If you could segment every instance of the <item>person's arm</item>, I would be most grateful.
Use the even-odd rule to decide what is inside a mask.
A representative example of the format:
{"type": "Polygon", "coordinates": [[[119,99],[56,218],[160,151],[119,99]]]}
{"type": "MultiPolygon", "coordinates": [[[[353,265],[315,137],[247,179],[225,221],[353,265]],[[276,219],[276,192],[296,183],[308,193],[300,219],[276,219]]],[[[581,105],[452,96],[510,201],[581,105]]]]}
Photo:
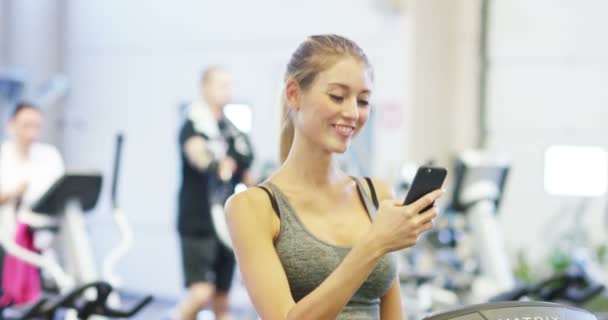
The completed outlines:
{"type": "MultiPolygon", "coordinates": [[[[403,310],[401,297],[399,277],[397,275],[394,280],[392,285],[388,291],[381,297],[380,310],[380,320],[399,320],[403,318],[403,310]]],[[[383,181],[372,178],[372,182],[376,190],[379,201],[390,200],[394,200],[395,198],[394,191],[390,188],[388,184],[383,181]]],[[[366,183],[362,184],[367,187],[366,183]]]]}
{"type": "Polygon", "coordinates": [[[0,194],[0,205],[3,205],[9,202],[15,198],[13,193],[3,193],[5,194],[0,194]]]}
{"type": "Polygon", "coordinates": [[[196,133],[191,122],[187,121],[182,127],[179,136],[179,141],[186,160],[194,168],[202,172],[207,171],[214,172],[223,180],[228,180],[233,175],[236,168],[236,162],[228,156],[222,159],[214,159],[214,158],[209,148],[206,138],[196,133]]]}
{"type": "Polygon", "coordinates": [[[15,201],[21,197],[22,197],[25,192],[27,189],[27,185],[26,183],[22,183],[16,190],[2,194],[0,194],[0,205],[13,201],[15,201]]]}
{"type": "Polygon", "coordinates": [[[209,170],[213,160],[213,156],[209,149],[207,141],[203,136],[197,133],[191,120],[186,120],[181,127],[178,138],[181,152],[183,153],[186,160],[192,167],[200,171],[204,171],[209,170]]]}
{"type": "Polygon", "coordinates": [[[419,215],[414,211],[425,207],[440,195],[439,191],[429,195],[409,206],[400,206],[395,202],[383,201],[376,219],[366,236],[358,241],[335,270],[314,290],[296,304],[291,295],[287,278],[273,243],[273,236],[278,233],[276,226],[279,222],[264,191],[254,188],[232,196],[226,204],[226,213],[231,237],[245,285],[259,315],[264,319],[335,319],[368,276],[382,256],[386,253],[414,245],[419,234],[431,228],[435,213],[430,210],[424,214],[419,215]]]}
{"type": "Polygon", "coordinates": [[[400,288],[400,283],[397,275],[394,280],[392,285],[388,291],[381,297],[380,310],[380,320],[399,320],[403,319],[403,313],[401,297],[400,288]]]}
{"type": "MultiPolygon", "coordinates": [[[[236,163],[235,178],[237,183],[242,183],[249,187],[255,185],[256,183],[255,177],[250,169],[254,160],[254,151],[250,140],[248,136],[242,132],[238,132],[232,139],[229,139],[230,146],[227,154],[234,159],[236,163]]],[[[234,130],[239,130],[235,128],[234,130]]]]}
{"type": "Polygon", "coordinates": [[[186,159],[193,167],[200,171],[209,171],[216,172],[221,179],[225,181],[229,180],[236,170],[236,163],[232,158],[228,157],[219,160],[215,160],[212,155],[207,146],[207,142],[202,136],[192,136],[185,141],[183,149],[186,159]]]}
{"type": "Polygon", "coordinates": [[[0,205],[2,205],[9,202],[14,199],[15,195],[11,192],[8,193],[0,194],[0,205]]]}
{"type": "Polygon", "coordinates": [[[207,170],[210,166],[212,162],[213,158],[207,147],[207,143],[203,137],[199,136],[191,136],[185,140],[183,146],[183,150],[186,160],[195,168],[201,171],[207,170]]]}

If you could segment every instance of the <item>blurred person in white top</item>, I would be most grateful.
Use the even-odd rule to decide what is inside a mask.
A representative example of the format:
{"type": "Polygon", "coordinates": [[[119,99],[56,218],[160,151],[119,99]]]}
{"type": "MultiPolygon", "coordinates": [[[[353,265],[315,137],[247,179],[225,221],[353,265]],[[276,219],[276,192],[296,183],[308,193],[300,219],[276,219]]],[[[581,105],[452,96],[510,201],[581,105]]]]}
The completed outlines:
{"type": "Polygon", "coordinates": [[[23,102],[16,106],[9,120],[7,128],[8,139],[0,145],[0,234],[4,237],[13,237],[17,221],[32,226],[46,225],[49,221],[44,215],[32,213],[30,208],[64,172],[64,164],[61,155],[54,146],[39,142],[44,119],[42,111],[31,103],[23,102]]]}

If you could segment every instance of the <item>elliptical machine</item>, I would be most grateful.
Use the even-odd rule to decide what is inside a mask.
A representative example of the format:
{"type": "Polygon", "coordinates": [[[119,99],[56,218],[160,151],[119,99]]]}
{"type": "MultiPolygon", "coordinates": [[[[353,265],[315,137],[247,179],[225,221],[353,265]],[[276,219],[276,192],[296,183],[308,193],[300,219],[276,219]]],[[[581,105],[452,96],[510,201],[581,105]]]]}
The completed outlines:
{"type": "MultiPolygon", "coordinates": [[[[60,266],[57,260],[46,255],[26,250],[5,238],[3,244],[7,252],[21,260],[33,265],[50,274],[57,286],[60,294],[67,294],[76,287],[97,280],[94,257],[92,255],[92,247],[87,234],[84,219],[84,214],[94,208],[98,199],[101,188],[102,178],[101,174],[92,172],[90,173],[67,173],[54,183],[51,187],[32,208],[32,211],[48,215],[52,224],[43,227],[47,228],[51,227],[58,231],[57,239],[61,244],[64,267],[60,266]]],[[[26,307],[22,309],[7,310],[9,319],[20,319],[28,314],[30,308],[26,307]]],[[[47,300],[44,296],[33,308],[34,310],[41,307],[47,300]]],[[[68,312],[65,319],[77,319],[77,315],[73,312],[68,312]]]]}
{"type": "Polygon", "coordinates": [[[422,319],[425,320],[520,320],[598,320],[595,316],[587,311],[570,306],[552,303],[542,302],[499,302],[474,305],[432,314],[422,319]]]}
{"type": "Polygon", "coordinates": [[[472,236],[479,265],[480,276],[474,278],[468,303],[480,303],[488,301],[515,301],[525,299],[532,299],[565,303],[571,305],[580,306],[592,299],[604,291],[604,286],[585,270],[585,264],[575,264],[567,271],[547,278],[533,285],[524,285],[516,283],[497,223],[496,213],[500,203],[508,174],[509,166],[506,161],[478,151],[467,151],[460,156],[455,167],[455,185],[451,207],[466,216],[468,226],[472,236]]]}
{"type": "Polygon", "coordinates": [[[121,234],[121,240],[104,261],[103,272],[106,282],[100,280],[83,216],[96,206],[101,191],[102,177],[98,172],[76,172],[68,173],[58,180],[33,207],[33,211],[46,214],[54,218],[57,223],[53,225],[59,233],[65,268],[61,267],[56,260],[25,250],[10,242],[7,247],[8,252],[50,274],[60,290],[57,297],[43,297],[34,305],[19,309],[7,309],[9,319],[34,319],[43,318],[53,319],[60,309],[68,310],[65,314],[65,319],[86,319],[94,315],[113,317],[121,317],[132,316],[153,300],[151,296],[147,296],[128,310],[118,310],[122,305],[117,290],[120,286],[120,280],[113,270],[120,258],[124,256],[132,244],[132,232],[123,211],[119,208],[117,198],[117,185],[121,152],[124,138],[120,133],[117,138],[113,172],[112,197],[113,216],[121,234]]]}
{"type": "Polygon", "coordinates": [[[483,303],[490,297],[515,287],[515,280],[496,218],[496,213],[503,195],[509,170],[508,161],[481,151],[471,150],[462,153],[457,159],[454,172],[454,188],[451,208],[457,212],[464,215],[474,244],[479,266],[479,275],[473,279],[470,295],[467,300],[470,303],[483,303]]]}
{"type": "Polygon", "coordinates": [[[121,303],[120,297],[116,291],[122,287],[122,280],[115,270],[118,263],[128,252],[131,248],[133,244],[133,232],[124,211],[119,205],[118,200],[118,181],[120,170],[120,166],[124,141],[124,135],[120,132],[116,137],[115,152],[112,181],[111,193],[112,215],[114,222],[119,230],[120,240],[117,244],[108,254],[104,259],[102,269],[103,278],[115,289],[109,297],[109,304],[114,307],[119,307],[121,303]]]}
{"type": "Polygon", "coordinates": [[[152,297],[149,296],[139,302],[128,310],[118,310],[109,305],[110,295],[114,292],[114,288],[106,282],[100,281],[87,284],[70,291],[66,294],[50,298],[42,298],[35,305],[24,308],[4,319],[0,315],[0,320],[31,320],[36,319],[51,320],[55,320],[58,315],[63,315],[65,319],[74,319],[81,320],[105,318],[123,318],[132,317],[152,301],[152,297]]]}
{"type": "Polygon", "coordinates": [[[26,250],[12,241],[11,237],[4,237],[3,245],[8,253],[49,273],[58,286],[60,293],[65,293],[76,285],[96,280],[95,264],[93,259],[91,246],[86,231],[83,214],[95,207],[100,191],[102,178],[100,173],[67,173],[54,183],[51,187],[33,207],[32,211],[48,215],[50,223],[40,227],[49,228],[60,231],[59,239],[65,246],[63,251],[66,268],[62,268],[57,261],[47,256],[26,250]]]}
{"type": "MultiPolygon", "coordinates": [[[[422,320],[581,320],[597,320],[594,315],[586,311],[568,305],[544,302],[520,301],[481,303],[487,301],[493,295],[513,289],[516,284],[498,227],[495,215],[501,201],[509,170],[509,162],[479,151],[466,151],[456,160],[454,188],[451,208],[465,215],[475,246],[479,263],[479,276],[473,280],[469,301],[476,304],[436,313],[427,316],[422,320]]],[[[590,295],[595,294],[598,288],[591,288],[584,292],[562,289],[546,290],[548,283],[561,277],[557,276],[539,284],[538,291],[545,290],[553,295],[553,297],[546,295],[540,297],[545,299],[554,298],[569,291],[573,298],[587,299],[590,295]]],[[[525,290],[514,289],[522,294],[525,290]]]]}

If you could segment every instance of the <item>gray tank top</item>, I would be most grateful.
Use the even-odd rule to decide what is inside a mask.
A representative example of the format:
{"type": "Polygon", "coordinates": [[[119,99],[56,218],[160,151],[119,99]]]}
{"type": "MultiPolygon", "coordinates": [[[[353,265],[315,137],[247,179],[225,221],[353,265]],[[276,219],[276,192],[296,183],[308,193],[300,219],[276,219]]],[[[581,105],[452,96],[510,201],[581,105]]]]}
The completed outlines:
{"type": "MultiPolygon", "coordinates": [[[[267,182],[265,183],[274,193],[280,218],[280,231],[275,243],[275,247],[287,276],[292,296],[296,303],[320,285],[337,267],[349,252],[351,247],[338,246],[327,243],[314,236],[303,224],[283,193],[273,183],[267,182]]],[[[388,254],[381,258],[376,266],[339,315],[337,319],[344,320],[357,320],[380,319],[380,299],[391,286],[396,274],[396,263],[392,255],[388,254]]],[[[375,218],[376,209],[359,180],[355,179],[358,191],[372,220],[375,218]]]]}

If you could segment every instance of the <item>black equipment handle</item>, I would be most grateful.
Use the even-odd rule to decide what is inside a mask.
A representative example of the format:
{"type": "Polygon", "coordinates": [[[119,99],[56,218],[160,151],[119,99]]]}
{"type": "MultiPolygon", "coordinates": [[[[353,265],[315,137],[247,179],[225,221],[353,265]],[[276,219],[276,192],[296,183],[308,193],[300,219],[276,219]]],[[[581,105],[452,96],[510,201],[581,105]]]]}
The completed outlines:
{"type": "Polygon", "coordinates": [[[134,315],[153,300],[153,297],[149,295],[137,303],[132,308],[125,310],[119,310],[111,308],[106,304],[109,296],[113,290],[112,286],[106,282],[100,281],[87,284],[78,288],[63,296],[53,299],[41,299],[37,304],[32,307],[20,318],[21,320],[34,319],[41,317],[46,317],[51,320],[53,319],[58,309],[63,308],[69,308],[77,310],[79,318],[85,320],[94,315],[107,316],[113,318],[130,317],[134,315]],[[96,300],[82,302],[84,292],[93,288],[96,292],[96,300]]]}
{"type": "Polygon", "coordinates": [[[113,167],[113,171],[111,193],[111,200],[113,209],[118,208],[118,201],[117,197],[118,189],[118,180],[120,169],[120,165],[122,149],[123,144],[124,140],[124,133],[118,133],[116,137],[115,151],[115,155],[113,167]]]}

